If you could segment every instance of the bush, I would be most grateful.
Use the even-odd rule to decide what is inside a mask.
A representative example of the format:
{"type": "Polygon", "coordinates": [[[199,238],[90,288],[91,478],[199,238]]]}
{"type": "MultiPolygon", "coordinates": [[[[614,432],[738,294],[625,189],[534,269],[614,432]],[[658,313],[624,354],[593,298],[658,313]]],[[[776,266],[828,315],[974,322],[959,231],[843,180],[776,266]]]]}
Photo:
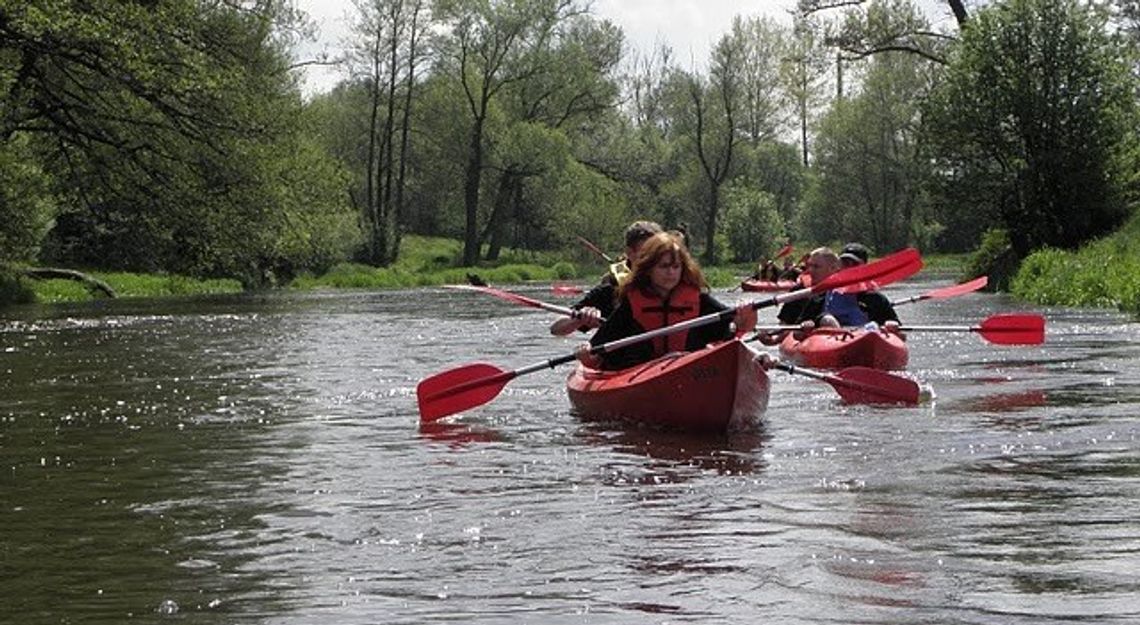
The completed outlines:
{"type": "Polygon", "coordinates": [[[35,295],[31,288],[13,271],[9,269],[0,268],[0,307],[8,305],[23,304],[32,303],[35,299],[35,295]]]}

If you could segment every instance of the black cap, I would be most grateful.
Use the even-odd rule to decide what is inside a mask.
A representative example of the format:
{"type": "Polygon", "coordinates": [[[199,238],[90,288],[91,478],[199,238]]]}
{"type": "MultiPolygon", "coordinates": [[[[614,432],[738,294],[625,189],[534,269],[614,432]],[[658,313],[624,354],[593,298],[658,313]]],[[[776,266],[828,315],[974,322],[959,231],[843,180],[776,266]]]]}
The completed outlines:
{"type": "Polygon", "coordinates": [[[861,264],[867,263],[870,255],[867,247],[859,243],[852,242],[844,246],[839,256],[841,260],[847,260],[861,264]]]}
{"type": "Polygon", "coordinates": [[[625,242],[626,246],[631,248],[652,236],[663,231],[660,225],[655,222],[649,221],[636,221],[629,226],[625,233],[625,242]]]}

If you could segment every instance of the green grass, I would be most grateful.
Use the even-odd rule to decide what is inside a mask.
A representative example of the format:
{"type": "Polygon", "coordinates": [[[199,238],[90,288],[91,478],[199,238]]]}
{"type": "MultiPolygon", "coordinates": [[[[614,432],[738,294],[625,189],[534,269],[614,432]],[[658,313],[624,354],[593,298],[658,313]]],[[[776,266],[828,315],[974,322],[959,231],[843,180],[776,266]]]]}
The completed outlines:
{"type": "MultiPolygon", "coordinates": [[[[241,284],[237,280],[221,279],[196,279],[178,275],[89,272],[91,276],[104,281],[115,291],[118,297],[155,297],[242,292],[241,284]]],[[[102,294],[95,294],[83,283],[71,280],[26,280],[34,292],[36,301],[47,303],[85,301],[100,298],[102,294]]]]}
{"type": "Polygon", "coordinates": [[[355,263],[341,263],[322,276],[302,276],[291,282],[290,287],[298,289],[343,288],[375,289],[398,288],[467,283],[467,274],[475,274],[490,284],[505,284],[532,281],[570,280],[600,275],[603,269],[598,266],[579,266],[561,259],[552,253],[504,250],[499,260],[492,264],[485,263],[475,267],[455,267],[462,253],[462,244],[457,240],[417,236],[407,236],[402,239],[401,253],[396,263],[389,267],[377,268],[355,263]]]}
{"type": "Polygon", "coordinates": [[[1094,241],[1073,252],[1054,249],[1044,249],[1033,253],[1024,260],[1011,285],[1013,295],[1038,304],[1065,306],[1115,308],[1140,316],[1140,213],[1117,232],[1105,238],[1094,241]]]}

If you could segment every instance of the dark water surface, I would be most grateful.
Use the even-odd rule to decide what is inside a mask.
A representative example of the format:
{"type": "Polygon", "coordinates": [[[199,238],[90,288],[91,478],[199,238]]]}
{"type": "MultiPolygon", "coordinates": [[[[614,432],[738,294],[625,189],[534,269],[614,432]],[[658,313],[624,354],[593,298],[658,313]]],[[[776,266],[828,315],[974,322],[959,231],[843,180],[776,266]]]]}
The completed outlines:
{"type": "MultiPolygon", "coordinates": [[[[843,407],[828,384],[774,372],[771,404],[760,433],[712,439],[581,422],[571,414],[562,383],[568,367],[514,379],[496,400],[449,423],[419,427],[413,388],[422,377],[465,363],[482,360],[510,370],[571,351],[575,341],[547,335],[551,315],[468,292],[421,291],[273,295],[17,309],[0,318],[0,617],[6,623],[390,623],[969,623],[1034,624],[1140,622],[1140,373],[1140,326],[1115,312],[1048,309],[1048,343],[1038,348],[998,347],[970,334],[913,333],[910,374],[933,386],[939,399],[918,409],[843,407]]],[[[1026,309],[1005,297],[977,294],[900,308],[907,323],[969,325],[990,314],[1026,309]]],[[[889,291],[898,298],[946,283],[913,281],[889,291]]],[[[545,287],[530,287],[530,296],[564,304],[545,287]]]]}

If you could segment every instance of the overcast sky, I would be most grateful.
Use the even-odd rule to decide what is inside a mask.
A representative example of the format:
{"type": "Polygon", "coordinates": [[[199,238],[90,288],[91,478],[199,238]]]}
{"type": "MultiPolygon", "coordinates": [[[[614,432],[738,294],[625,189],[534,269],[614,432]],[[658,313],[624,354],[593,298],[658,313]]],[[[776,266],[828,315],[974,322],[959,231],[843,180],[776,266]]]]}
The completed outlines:
{"type": "MultiPolygon", "coordinates": [[[[687,67],[694,58],[698,67],[703,66],[713,42],[727,31],[734,15],[767,15],[790,22],[788,10],[794,6],[796,0],[593,0],[593,10],[596,15],[612,21],[622,28],[630,45],[644,51],[649,51],[658,39],[673,47],[676,61],[687,67]]],[[[316,47],[305,47],[304,52],[326,49],[332,56],[336,54],[348,32],[348,16],[353,9],[352,0],[295,0],[296,6],[310,15],[321,31],[321,37],[316,47]]],[[[336,69],[315,69],[307,70],[305,92],[310,93],[328,90],[342,78],[336,69]]]]}
{"type": "MultiPolygon", "coordinates": [[[[681,66],[703,68],[713,43],[728,30],[733,17],[738,14],[747,16],[766,15],[787,23],[791,20],[789,10],[795,6],[796,0],[593,0],[593,13],[612,21],[623,29],[629,45],[645,52],[650,51],[658,39],[672,46],[676,60],[681,66]]],[[[348,16],[353,9],[352,0],[295,0],[296,6],[310,15],[320,29],[321,39],[316,45],[303,48],[301,56],[310,56],[323,49],[335,57],[348,33],[348,16]]],[[[311,68],[306,75],[305,93],[327,91],[343,77],[334,69],[311,68]]],[[[954,23],[944,0],[915,0],[936,24],[954,23]]]]}

